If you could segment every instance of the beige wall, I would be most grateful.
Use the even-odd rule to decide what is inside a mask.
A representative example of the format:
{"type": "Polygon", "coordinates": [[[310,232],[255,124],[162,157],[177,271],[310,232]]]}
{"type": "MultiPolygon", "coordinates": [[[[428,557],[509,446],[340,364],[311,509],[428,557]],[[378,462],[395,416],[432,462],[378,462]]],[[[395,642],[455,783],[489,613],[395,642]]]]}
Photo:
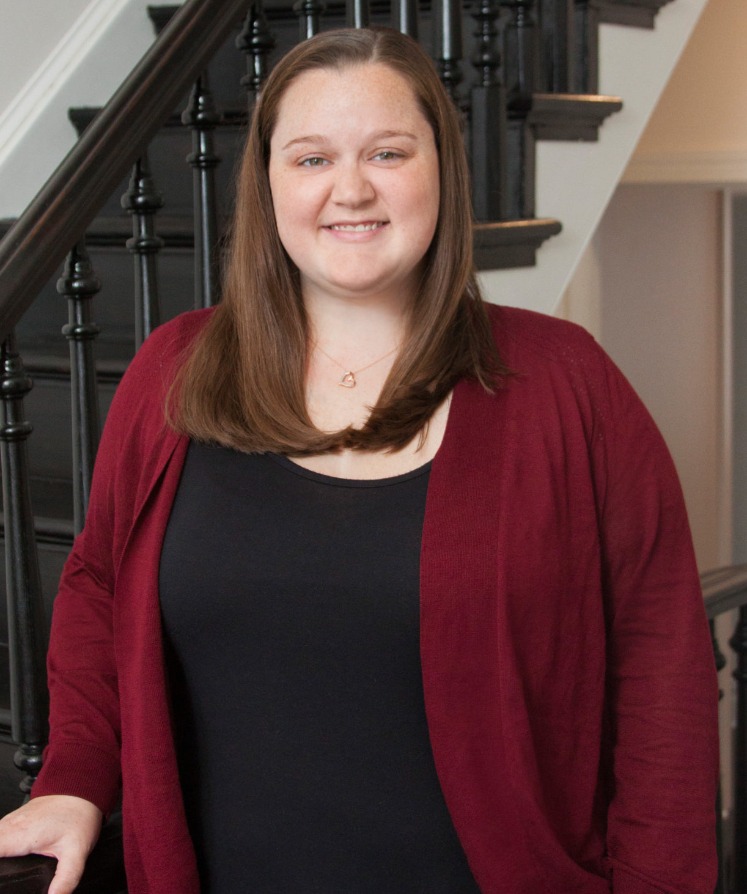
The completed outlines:
{"type": "Polygon", "coordinates": [[[720,183],[747,182],[747,3],[743,0],[709,0],[647,127],[643,134],[626,176],[627,180],[644,181],[720,183]]]}
{"type": "Polygon", "coordinates": [[[747,150],[747,3],[743,0],[710,0],[666,88],[655,113],[643,135],[638,148],[639,153],[692,150],[747,150]]]}

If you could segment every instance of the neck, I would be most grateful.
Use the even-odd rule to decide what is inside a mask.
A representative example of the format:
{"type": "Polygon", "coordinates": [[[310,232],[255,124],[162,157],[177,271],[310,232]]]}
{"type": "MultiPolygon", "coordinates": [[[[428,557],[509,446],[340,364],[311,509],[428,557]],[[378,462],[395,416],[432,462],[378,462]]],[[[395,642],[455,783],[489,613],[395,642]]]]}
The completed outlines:
{"type": "MultiPolygon", "coordinates": [[[[331,352],[349,352],[357,356],[358,360],[364,360],[369,356],[382,354],[400,344],[403,340],[407,325],[407,314],[405,308],[394,303],[326,301],[305,301],[312,341],[331,352]]],[[[340,357],[340,362],[347,363],[351,358],[340,357]]]]}

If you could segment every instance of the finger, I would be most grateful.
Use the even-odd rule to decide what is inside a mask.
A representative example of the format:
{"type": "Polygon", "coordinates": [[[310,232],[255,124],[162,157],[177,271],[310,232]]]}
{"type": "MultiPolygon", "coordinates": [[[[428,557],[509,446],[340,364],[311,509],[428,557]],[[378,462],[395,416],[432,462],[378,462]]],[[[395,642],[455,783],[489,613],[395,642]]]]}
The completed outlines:
{"type": "Polygon", "coordinates": [[[31,853],[29,847],[24,845],[20,841],[17,845],[14,840],[4,836],[0,840],[0,858],[25,856],[31,853]]]}
{"type": "Polygon", "coordinates": [[[48,894],[72,894],[78,885],[83,873],[85,862],[84,860],[70,854],[59,857],[56,872],[48,890],[48,894]]]}
{"type": "Polygon", "coordinates": [[[22,831],[15,828],[10,824],[5,824],[0,830],[0,857],[8,857],[23,856],[31,853],[27,837],[22,831]]]}

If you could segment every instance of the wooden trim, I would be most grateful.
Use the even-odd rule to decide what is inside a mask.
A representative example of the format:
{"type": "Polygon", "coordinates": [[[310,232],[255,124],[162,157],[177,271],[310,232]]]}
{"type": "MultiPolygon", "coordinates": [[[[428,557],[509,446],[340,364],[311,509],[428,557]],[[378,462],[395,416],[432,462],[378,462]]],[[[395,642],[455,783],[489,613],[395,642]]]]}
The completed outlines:
{"type": "Polygon", "coordinates": [[[622,178],[623,184],[668,183],[720,185],[747,183],[747,150],[695,151],[669,151],[634,155],[622,178]]]}
{"type": "Polygon", "coordinates": [[[562,230],[562,226],[559,221],[552,219],[530,219],[526,220],[476,224],[474,230],[475,262],[478,270],[490,270],[534,266],[536,262],[536,252],[544,241],[562,230]]]}
{"type": "Polygon", "coordinates": [[[558,94],[536,93],[531,96],[531,109],[527,116],[527,123],[532,126],[537,139],[564,141],[582,141],[593,142],[598,140],[599,128],[610,115],[622,109],[623,103],[619,97],[581,94],[558,94]]]}
{"type": "Polygon", "coordinates": [[[655,25],[655,20],[660,8],[672,0],[599,0],[599,14],[601,23],[621,25],[653,29],[655,25]]]}

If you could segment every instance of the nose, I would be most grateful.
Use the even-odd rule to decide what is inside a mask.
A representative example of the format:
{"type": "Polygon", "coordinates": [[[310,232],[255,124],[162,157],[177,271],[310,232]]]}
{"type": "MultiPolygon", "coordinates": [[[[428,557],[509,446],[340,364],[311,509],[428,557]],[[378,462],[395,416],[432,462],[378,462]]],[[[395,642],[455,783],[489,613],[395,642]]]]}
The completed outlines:
{"type": "Polygon", "coordinates": [[[374,198],[375,192],[373,185],[361,163],[356,161],[354,162],[338,163],[336,169],[333,190],[331,198],[336,204],[351,207],[355,207],[365,204],[374,198]]]}

